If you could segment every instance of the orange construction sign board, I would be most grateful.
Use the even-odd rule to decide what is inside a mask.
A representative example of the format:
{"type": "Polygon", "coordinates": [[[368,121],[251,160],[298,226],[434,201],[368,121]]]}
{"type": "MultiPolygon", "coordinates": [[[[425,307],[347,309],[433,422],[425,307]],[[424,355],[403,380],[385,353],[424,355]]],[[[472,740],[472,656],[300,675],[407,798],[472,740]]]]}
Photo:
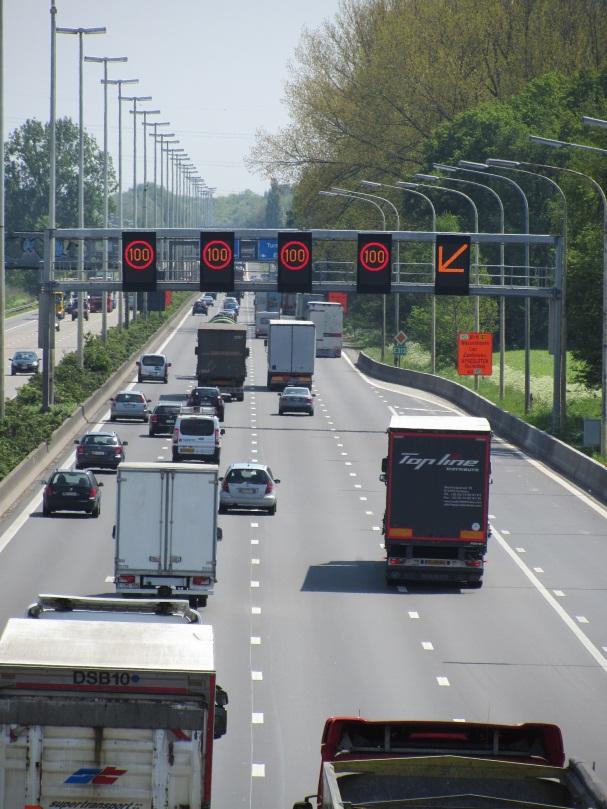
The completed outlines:
{"type": "Polygon", "coordinates": [[[460,376],[492,376],[493,337],[492,333],[484,333],[469,332],[458,334],[457,371],[460,376]]]}
{"type": "Polygon", "coordinates": [[[329,292],[327,295],[328,302],[334,302],[342,304],[343,313],[347,315],[348,309],[348,294],[344,292],[329,292]]]}

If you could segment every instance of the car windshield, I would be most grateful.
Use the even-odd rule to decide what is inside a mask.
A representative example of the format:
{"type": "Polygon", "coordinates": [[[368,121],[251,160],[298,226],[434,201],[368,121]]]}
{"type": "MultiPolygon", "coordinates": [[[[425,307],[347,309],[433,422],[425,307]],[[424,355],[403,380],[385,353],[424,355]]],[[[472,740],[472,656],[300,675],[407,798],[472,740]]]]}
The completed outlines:
{"type": "Polygon", "coordinates": [[[116,402],[141,403],[145,400],[143,394],[139,393],[119,393],[115,398],[116,402]]]}
{"type": "Polygon", "coordinates": [[[81,444],[91,446],[95,446],[118,445],[118,440],[116,436],[106,435],[86,435],[81,439],[81,444]]]}
{"type": "Polygon", "coordinates": [[[54,474],[50,481],[51,485],[60,486],[79,486],[90,487],[92,482],[87,475],[80,472],[73,472],[67,471],[54,474]]]}
{"type": "Polygon", "coordinates": [[[142,364],[149,366],[163,366],[165,361],[164,357],[155,355],[147,355],[142,358],[142,364]]]}
{"type": "Polygon", "coordinates": [[[23,351],[19,351],[15,353],[14,358],[18,360],[29,360],[36,359],[37,355],[33,352],[23,351]]]}
{"type": "Polygon", "coordinates": [[[190,418],[181,420],[179,428],[182,435],[195,436],[209,436],[214,434],[215,425],[213,419],[202,419],[190,418]]]}
{"type": "Polygon", "coordinates": [[[310,394],[308,389],[304,387],[286,387],[283,391],[283,395],[287,396],[308,397],[310,394]]]}
{"type": "Polygon", "coordinates": [[[192,402],[200,402],[204,401],[211,402],[215,402],[217,399],[217,392],[212,390],[204,389],[194,389],[191,394],[192,402]]]}
{"type": "Polygon", "coordinates": [[[266,484],[268,481],[268,476],[264,470],[258,469],[235,469],[231,470],[227,477],[228,483],[235,483],[266,484]]]}

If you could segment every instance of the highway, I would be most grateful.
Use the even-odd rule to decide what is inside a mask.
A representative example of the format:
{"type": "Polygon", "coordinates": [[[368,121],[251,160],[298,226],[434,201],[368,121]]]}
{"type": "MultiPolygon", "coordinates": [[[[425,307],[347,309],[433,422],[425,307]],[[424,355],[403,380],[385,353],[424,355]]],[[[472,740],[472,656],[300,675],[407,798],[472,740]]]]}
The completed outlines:
{"type": "MultiPolygon", "coordinates": [[[[567,482],[496,437],[493,442],[490,516],[493,528],[483,589],[468,590],[440,585],[388,588],[384,576],[381,524],[386,487],[377,479],[387,447],[386,428],[392,413],[453,413],[453,406],[427,394],[363,378],[347,358],[317,360],[315,415],[277,415],[277,394],[267,391],[264,341],[252,339],[245,401],[227,404],[221,470],[231,461],[255,459],[268,463],[280,481],[277,515],[234,513],[219,517],[224,532],[218,555],[218,584],[202,616],[215,627],[217,680],[230,694],[228,734],[215,744],[213,809],[283,809],[316,790],[322,724],[328,715],[352,714],[370,718],[454,719],[504,722],[551,721],[562,726],[568,755],[596,763],[597,775],[607,782],[607,599],[607,511],[567,482]]],[[[39,592],[95,594],[112,592],[115,474],[99,473],[105,484],[100,519],[65,514],[43,519],[39,491],[31,491],[0,529],[0,623],[21,614],[39,592]]],[[[164,348],[173,364],[169,384],[148,383],[138,386],[155,402],[160,394],[185,391],[193,385],[195,330],[206,317],[187,314],[164,348]]],[[[170,460],[170,437],[147,437],[147,425],[123,422],[112,426],[128,441],[127,460],[170,460]]],[[[247,295],[239,321],[253,323],[252,296],[247,295]]]]}
{"type": "MultiPolygon", "coordinates": [[[[18,374],[11,377],[10,360],[16,350],[34,350],[42,358],[42,349],[38,349],[38,313],[37,309],[35,309],[6,319],[4,363],[5,373],[5,393],[7,398],[15,397],[17,390],[30,379],[30,374],[18,374]]],[[[60,330],[55,333],[55,350],[56,362],[60,361],[65,354],[76,350],[77,342],[77,320],[72,321],[68,313],[65,318],[60,321],[60,330]]],[[[84,334],[90,332],[96,334],[101,334],[102,318],[101,313],[91,313],[88,320],[84,320],[84,334]]],[[[108,327],[117,325],[117,308],[107,315],[108,327]]]]}

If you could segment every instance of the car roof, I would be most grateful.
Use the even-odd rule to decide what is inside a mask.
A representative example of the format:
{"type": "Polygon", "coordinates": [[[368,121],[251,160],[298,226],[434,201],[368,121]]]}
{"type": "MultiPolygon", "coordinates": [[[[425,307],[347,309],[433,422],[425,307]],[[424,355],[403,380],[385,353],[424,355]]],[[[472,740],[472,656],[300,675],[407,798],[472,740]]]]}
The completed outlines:
{"type": "Polygon", "coordinates": [[[183,413],[179,415],[177,420],[190,419],[194,419],[217,420],[217,416],[210,413],[209,414],[191,413],[183,413]]]}
{"type": "Polygon", "coordinates": [[[229,465],[228,470],[235,469],[257,469],[267,471],[268,469],[268,465],[260,463],[252,462],[234,462],[229,465]]]}
{"type": "Polygon", "coordinates": [[[105,436],[118,437],[118,434],[114,431],[100,431],[98,432],[94,431],[90,431],[82,435],[82,439],[90,435],[97,436],[105,436]]]}

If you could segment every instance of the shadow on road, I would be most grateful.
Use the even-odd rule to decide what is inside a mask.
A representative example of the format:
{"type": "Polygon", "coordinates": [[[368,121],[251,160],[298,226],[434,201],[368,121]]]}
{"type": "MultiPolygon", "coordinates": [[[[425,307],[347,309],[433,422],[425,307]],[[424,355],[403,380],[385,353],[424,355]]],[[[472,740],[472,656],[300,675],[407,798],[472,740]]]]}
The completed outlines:
{"type": "Polygon", "coordinates": [[[306,592],[359,593],[405,595],[410,593],[419,594],[460,594],[465,591],[459,585],[451,583],[423,582],[410,582],[405,585],[389,586],[385,580],[385,565],[384,561],[358,560],[339,560],[309,567],[301,589],[306,592]]]}

